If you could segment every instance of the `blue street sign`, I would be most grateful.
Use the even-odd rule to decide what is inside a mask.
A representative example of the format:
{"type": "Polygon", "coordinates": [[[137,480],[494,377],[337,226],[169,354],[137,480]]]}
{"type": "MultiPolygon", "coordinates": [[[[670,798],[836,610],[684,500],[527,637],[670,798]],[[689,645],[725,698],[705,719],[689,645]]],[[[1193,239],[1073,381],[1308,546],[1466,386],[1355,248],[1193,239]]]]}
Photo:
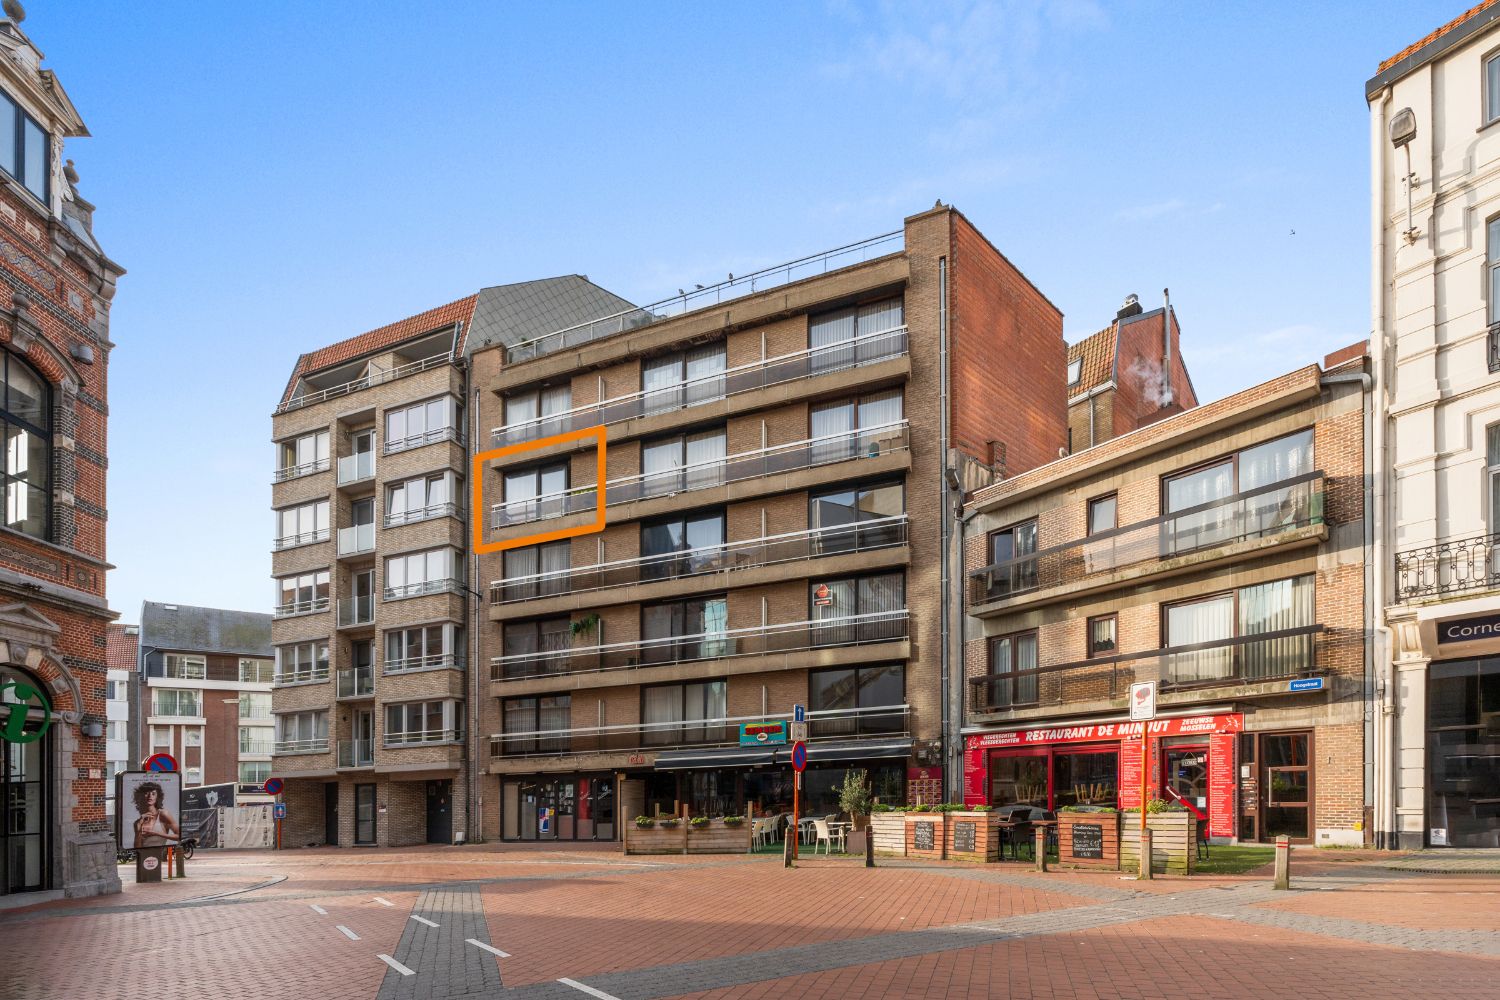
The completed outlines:
{"type": "Polygon", "coordinates": [[[279,795],[283,790],[284,784],[282,779],[278,777],[267,778],[263,786],[264,793],[270,795],[279,795]]]}
{"type": "Polygon", "coordinates": [[[805,722],[805,706],[799,703],[794,705],[793,722],[805,722]]]}
{"type": "Polygon", "coordinates": [[[793,767],[796,772],[801,772],[805,769],[807,761],[807,749],[805,743],[799,742],[794,745],[792,753],[791,762],[793,767]]]}
{"type": "Polygon", "coordinates": [[[1325,679],[1320,677],[1318,678],[1308,678],[1293,680],[1288,683],[1288,690],[1294,692],[1301,692],[1322,690],[1325,686],[1325,679]]]}
{"type": "Polygon", "coordinates": [[[273,805],[273,818],[276,820],[283,820],[286,818],[287,808],[285,803],[277,803],[273,805]]]}

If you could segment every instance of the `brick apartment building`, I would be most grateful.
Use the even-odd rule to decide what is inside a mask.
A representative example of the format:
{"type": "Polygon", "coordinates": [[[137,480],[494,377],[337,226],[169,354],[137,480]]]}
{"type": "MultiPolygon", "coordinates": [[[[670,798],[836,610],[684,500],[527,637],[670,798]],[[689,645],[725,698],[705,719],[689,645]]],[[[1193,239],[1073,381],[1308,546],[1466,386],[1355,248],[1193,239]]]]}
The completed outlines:
{"type": "Polygon", "coordinates": [[[572,276],[492,288],[300,356],[272,419],[277,461],[273,478],[275,607],[271,630],[276,662],[272,709],[275,721],[274,774],[286,780],[285,844],[392,845],[450,841],[467,832],[470,718],[467,638],[469,634],[467,453],[465,340],[510,331],[525,337],[629,305],[578,277],[572,276]]]}
{"type": "Polygon", "coordinates": [[[178,763],[184,788],[235,783],[239,785],[237,800],[242,803],[269,802],[261,787],[270,773],[273,736],[271,706],[273,670],[270,615],[147,601],[141,608],[138,661],[140,702],[134,709],[143,756],[169,752],[178,763]]]}
{"type": "Polygon", "coordinates": [[[707,815],[780,808],[793,798],[785,724],[797,703],[807,706],[810,733],[805,809],[835,811],[834,788],[849,768],[864,769],[885,801],[938,800],[957,776],[956,759],[943,766],[945,726],[958,733],[960,677],[943,669],[958,622],[944,622],[944,583],[960,571],[954,501],[1000,466],[1012,474],[1054,459],[1065,444],[1064,348],[1059,311],[959,212],[941,205],[905,220],[902,230],[638,308],[622,309],[535,337],[505,336],[472,354],[472,386],[482,438],[473,440],[483,491],[475,585],[487,602],[476,623],[480,753],[475,801],[487,839],[611,840],[637,814],[686,808],[707,815]],[[607,524],[601,532],[565,536],[594,522],[601,501],[607,524]],[[607,441],[602,484],[596,427],[607,441]]]}
{"type": "Polygon", "coordinates": [[[141,758],[137,755],[141,740],[132,723],[132,708],[136,703],[139,637],[139,626],[111,621],[106,630],[106,814],[113,817],[115,785],[111,779],[116,773],[139,766],[141,758]]]}
{"type": "Polygon", "coordinates": [[[42,54],[22,31],[19,16],[0,19],[0,115],[8,134],[0,142],[0,411],[6,434],[4,521],[0,527],[0,683],[5,689],[4,738],[0,740],[0,893],[43,892],[76,896],[118,891],[113,840],[106,817],[106,624],[114,617],[105,599],[105,488],[109,304],[123,270],[104,255],[91,231],[93,206],[78,195],[76,171],[62,157],[64,140],[90,134],[52,71],[42,67],[42,54]]]}
{"type": "Polygon", "coordinates": [[[1151,796],[1185,802],[1216,840],[1263,841],[1280,834],[1318,845],[1359,844],[1366,826],[1363,741],[1366,676],[1364,587],[1365,515],[1365,344],[1210,404],[1171,415],[974,493],[964,531],[968,584],[965,803],[1026,804],[1052,810],[1070,805],[1132,806],[1141,799],[1141,724],[1129,724],[1125,695],[1133,681],[1156,680],[1161,686],[1147,778],[1151,796]]]}

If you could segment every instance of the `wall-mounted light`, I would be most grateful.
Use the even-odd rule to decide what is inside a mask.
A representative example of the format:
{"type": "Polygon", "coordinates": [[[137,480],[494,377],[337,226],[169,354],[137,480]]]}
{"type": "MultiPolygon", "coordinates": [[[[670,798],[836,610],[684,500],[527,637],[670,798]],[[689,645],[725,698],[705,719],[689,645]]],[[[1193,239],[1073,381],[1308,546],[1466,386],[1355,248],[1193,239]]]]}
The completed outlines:
{"type": "Polygon", "coordinates": [[[81,730],[83,735],[88,738],[97,738],[103,735],[104,731],[104,726],[102,722],[95,720],[87,720],[82,723],[81,730]]]}

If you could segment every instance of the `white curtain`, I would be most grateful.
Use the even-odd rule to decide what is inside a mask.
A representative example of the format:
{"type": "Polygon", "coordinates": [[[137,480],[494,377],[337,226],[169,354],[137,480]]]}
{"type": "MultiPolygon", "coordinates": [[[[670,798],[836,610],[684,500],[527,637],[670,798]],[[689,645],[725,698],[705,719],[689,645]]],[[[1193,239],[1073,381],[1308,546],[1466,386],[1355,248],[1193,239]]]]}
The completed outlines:
{"type": "MultiPolygon", "coordinates": [[[[1168,607],[1166,645],[1171,648],[1232,638],[1234,634],[1234,599],[1230,594],[1202,601],[1168,607]]],[[[1167,655],[1166,679],[1178,682],[1188,682],[1228,677],[1232,674],[1233,653],[1230,648],[1222,648],[1167,655]]]]}
{"type": "Polygon", "coordinates": [[[857,321],[857,335],[862,336],[882,332],[901,327],[904,323],[904,299],[897,297],[869,304],[859,307],[857,321]]]}
{"type": "Polygon", "coordinates": [[[727,438],[724,430],[717,429],[687,436],[685,443],[686,464],[689,468],[686,484],[687,488],[700,488],[721,484],[724,479],[724,462],[727,452],[727,438]]]}
{"type": "MultiPolygon", "coordinates": [[[[1240,589],[1239,597],[1239,634],[1244,636],[1308,626],[1315,622],[1314,576],[1306,575],[1240,589]]],[[[1240,649],[1243,677],[1248,678],[1277,677],[1300,672],[1312,666],[1311,636],[1297,636],[1244,645],[1240,649]]]]}
{"type": "MultiPolygon", "coordinates": [[[[1234,535],[1233,505],[1224,505],[1171,520],[1166,524],[1168,553],[1190,551],[1228,539],[1234,535]]],[[[1167,513],[1198,506],[1230,496],[1235,492],[1233,463],[1227,461],[1218,465],[1170,480],[1167,485],[1167,513]]]]}

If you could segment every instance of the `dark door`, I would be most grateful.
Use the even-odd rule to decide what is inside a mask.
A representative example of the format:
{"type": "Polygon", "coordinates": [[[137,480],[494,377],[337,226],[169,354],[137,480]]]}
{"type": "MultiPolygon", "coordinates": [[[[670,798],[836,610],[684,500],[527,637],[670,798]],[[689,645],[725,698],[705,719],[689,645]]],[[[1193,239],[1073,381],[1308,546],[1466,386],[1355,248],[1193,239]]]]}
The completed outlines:
{"type": "MultiPolygon", "coordinates": [[[[46,757],[44,741],[38,740],[27,743],[0,742],[0,895],[41,890],[47,887],[48,865],[45,840],[47,799],[44,770],[46,757]]],[[[130,817],[134,811],[128,802],[116,802],[116,809],[126,809],[125,816],[130,817]]]]}
{"type": "Polygon", "coordinates": [[[1200,825],[1206,824],[1209,818],[1208,779],[1208,748],[1204,746],[1174,746],[1164,748],[1163,759],[1163,784],[1166,800],[1182,805],[1192,814],[1200,825]]]}
{"type": "Polygon", "coordinates": [[[327,782],[325,786],[324,804],[325,818],[325,844],[329,846],[338,846],[338,841],[339,820],[338,815],[339,787],[337,782],[327,782]]]}
{"type": "Polygon", "coordinates": [[[355,789],[355,845],[373,845],[376,841],[376,786],[372,784],[356,784],[355,789]]]}
{"type": "Polygon", "coordinates": [[[435,844],[450,844],[452,840],[452,782],[448,779],[427,781],[426,786],[427,812],[427,842],[435,844]]]}

